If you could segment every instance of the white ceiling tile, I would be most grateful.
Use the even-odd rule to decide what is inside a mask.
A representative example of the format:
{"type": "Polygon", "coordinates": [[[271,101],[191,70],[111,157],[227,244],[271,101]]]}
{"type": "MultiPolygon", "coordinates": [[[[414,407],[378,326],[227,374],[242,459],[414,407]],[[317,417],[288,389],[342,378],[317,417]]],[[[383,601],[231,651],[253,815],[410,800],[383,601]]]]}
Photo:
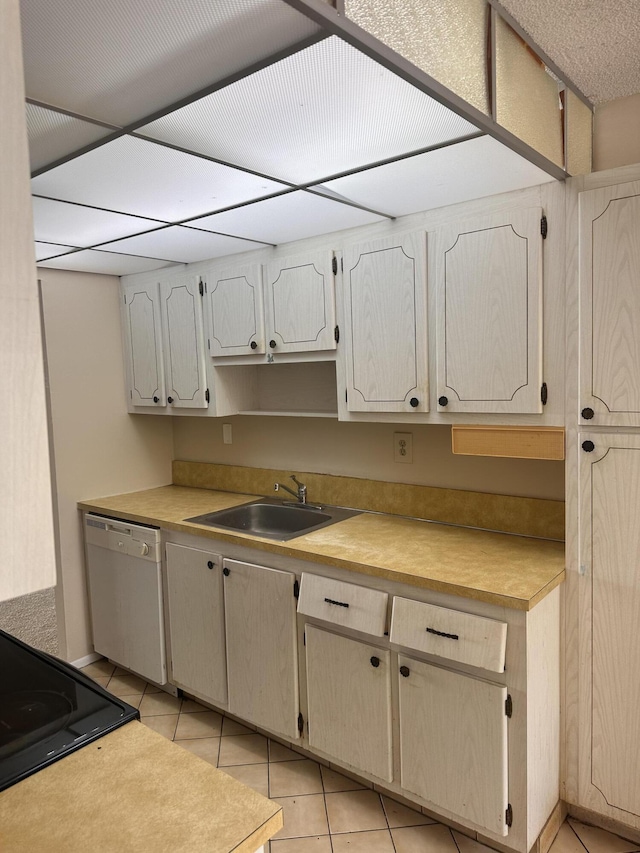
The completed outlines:
{"type": "Polygon", "coordinates": [[[22,23],[27,96],[102,121],[123,125],[145,116],[318,32],[318,26],[280,0],[111,0],[103,3],[84,0],[30,0],[22,3],[22,23]]]}
{"type": "Polygon", "coordinates": [[[166,258],[176,262],[188,263],[261,248],[263,244],[186,227],[175,226],[122,240],[100,246],[102,250],[110,250],[134,254],[166,258]]]}
{"type": "Polygon", "coordinates": [[[282,184],[140,139],[123,136],[32,179],[32,190],[36,194],[172,222],[272,194],[283,188],[282,184]]]}
{"type": "Polygon", "coordinates": [[[492,138],[484,136],[324,183],[321,187],[365,206],[380,209],[395,216],[399,216],[536,185],[555,180],[546,173],[492,138]]]}
{"type": "Polygon", "coordinates": [[[50,243],[46,243],[35,241],[35,251],[36,261],[46,260],[47,259],[72,250],[74,247],[70,246],[50,243]]]}
{"type": "Polygon", "coordinates": [[[331,37],[160,119],[140,129],[140,133],[293,183],[305,183],[399,154],[421,149],[472,133],[477,129],[453,112],[338,38],[331,37]]]}
{"type": "Polygon", "coordinates": [[[30,165],[32,172],[108,135],[113,131],[108,128],[78,119],[68,115],[27,103],[26,110],[30,165]]]}
{"type": "Polygon", "coordinates": [[[41,262],[39,266],[50,268],[108,274],[117,276],[148,271],[164,267],[171,266],[167,261],[113,253],[96,250],[83,250],[41,262]]]}
{"type": "Polygon", "coordinates": [[[118,239],[136,233],[158,227],[158,223],[150,220],[81,206],[50,199],[34,197],[32,201],[33,209],[35,239],[40,241],[67,244],[83,247],[90,246],[110,240],[118,239]]]}
{"type": "Polygon", "coordinates": [[[303,191],[298,191],[196,220],[191,223],[195,227],[235,234],[249,239],[260,240],[276,244],[292,241],[374,222],[382,221],[383,217],[303,191]]]}

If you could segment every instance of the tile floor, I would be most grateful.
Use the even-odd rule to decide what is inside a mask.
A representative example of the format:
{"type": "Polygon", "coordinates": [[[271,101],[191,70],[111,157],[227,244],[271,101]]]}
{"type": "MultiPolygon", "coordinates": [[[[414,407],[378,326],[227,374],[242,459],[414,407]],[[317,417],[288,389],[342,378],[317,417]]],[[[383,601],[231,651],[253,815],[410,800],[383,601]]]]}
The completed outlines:
{"type": "MultiPolygon", "coordinates": [[[[139,709],[144,724],[249,786],[280,803],[284,810],[284,826],[267,848],[272,853],[491,853],[488,848],[469,837],[434,821],[429,817],[356,782],[192,700],[172,697],[142,679],[101,660],[82,670],[111,692],[139,709]]],[[[570,818],[561,829],[549,853],[640,853],[640,845],[570,818]]]]}

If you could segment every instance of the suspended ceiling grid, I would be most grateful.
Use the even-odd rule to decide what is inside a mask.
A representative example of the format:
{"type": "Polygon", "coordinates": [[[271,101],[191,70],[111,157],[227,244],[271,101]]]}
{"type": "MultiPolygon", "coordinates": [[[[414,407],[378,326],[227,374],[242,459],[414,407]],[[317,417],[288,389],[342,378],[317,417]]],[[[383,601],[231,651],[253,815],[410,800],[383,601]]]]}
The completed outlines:
{"type": "Polygon", "coordinates": [[[83,0],[23,0],[23,36],[37,259],[44,266],[121,275],[246,251],[548,181],[553,178],[437,101],[334,35],[329,37],[306,17],[279,0],[112,0],[104,4],[88,4],[83,0]]]}

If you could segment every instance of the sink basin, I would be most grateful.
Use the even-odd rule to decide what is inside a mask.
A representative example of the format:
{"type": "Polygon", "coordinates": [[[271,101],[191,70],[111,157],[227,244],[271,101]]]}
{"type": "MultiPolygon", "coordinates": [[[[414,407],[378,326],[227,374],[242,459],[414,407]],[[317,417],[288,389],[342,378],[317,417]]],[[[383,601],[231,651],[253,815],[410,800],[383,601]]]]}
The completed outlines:
{"type": "Polygon", "coordinates": [[[262,537],[280,540],[287,540],[359,514],[358,511],[326,506],[318,507],[293,503],[263,500],[186,519],[184,520],[212,527],[244,532],[262,537]]]}

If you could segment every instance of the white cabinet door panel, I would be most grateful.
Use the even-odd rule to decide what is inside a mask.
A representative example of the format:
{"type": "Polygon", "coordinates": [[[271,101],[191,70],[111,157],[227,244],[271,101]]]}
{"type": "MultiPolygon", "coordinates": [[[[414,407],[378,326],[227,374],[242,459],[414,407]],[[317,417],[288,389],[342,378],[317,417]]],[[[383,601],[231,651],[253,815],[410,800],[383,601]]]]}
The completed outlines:
{"type": "Polygon", "coordinates": [[[439,230],[436,238],[437,338],[438,411],[492,413],[537,413],[542,411],[541,393],[542,375],[542,261],[541,208],[483,217],[439,230]]]}
{"type": "Polygon", "coordinates": [[[166,367],[167,401],[172,407],[199,408],[207,408],[206,391],[206,372],[202,315],[202,297],[200,293],[198,277],[182,274],[161,282],[160,288],[161,294],[166,367]]]}
{"type": "Polygon", "coordinates": [[[397,237],[380,239],[345,247],[343,277],[347,369],[347,409],[356,412],[428,412],[427,339],[426,310],[426,236],[424,231],[397,237]]]}
{"type": "Polygon", "coordinates": [[[401,781],[403,787],[451,813],[464,815],[466,819],[499,835],[507,835],[506,813],[508,802],[506,687],[411,659],[399,655],[399,674],[401,781]]]}
{"type": "Polygon", "coordinates": [[[136,406],[162,407],[166,405],[159,286],[157,282],[149,284],[141,284],[126,286],[123,291],[124,310],[123,315],[125,344],[127,349],[129,373],[129,397],[131,405],[136,406]]]}
{"type": "Polygon", "coordinates": [[[580,233],[579,265],[580,290],[580,410],[593,410],[593,416],[582,419],[596,425],[640,426],[640,281],[640,181],[581,193],[579,199],[580,233]]]}
{"type": "Polygon", "coordinates": [[[314,254],[285,259],[267,264],[265,304],[269,341],[267,350],[274,353],[314,351],[335,349],[335,291],[333,267],[333,252],[327,251],[314,254]]]}
{"type": "Polygon", "coordinates": [[[206,274],[207,325],[208,329],[209,352],[212,357],[258,354],[264,354],[265,350],[262,286],[262,267],[258,264],[212,271],[206,274]]]}

